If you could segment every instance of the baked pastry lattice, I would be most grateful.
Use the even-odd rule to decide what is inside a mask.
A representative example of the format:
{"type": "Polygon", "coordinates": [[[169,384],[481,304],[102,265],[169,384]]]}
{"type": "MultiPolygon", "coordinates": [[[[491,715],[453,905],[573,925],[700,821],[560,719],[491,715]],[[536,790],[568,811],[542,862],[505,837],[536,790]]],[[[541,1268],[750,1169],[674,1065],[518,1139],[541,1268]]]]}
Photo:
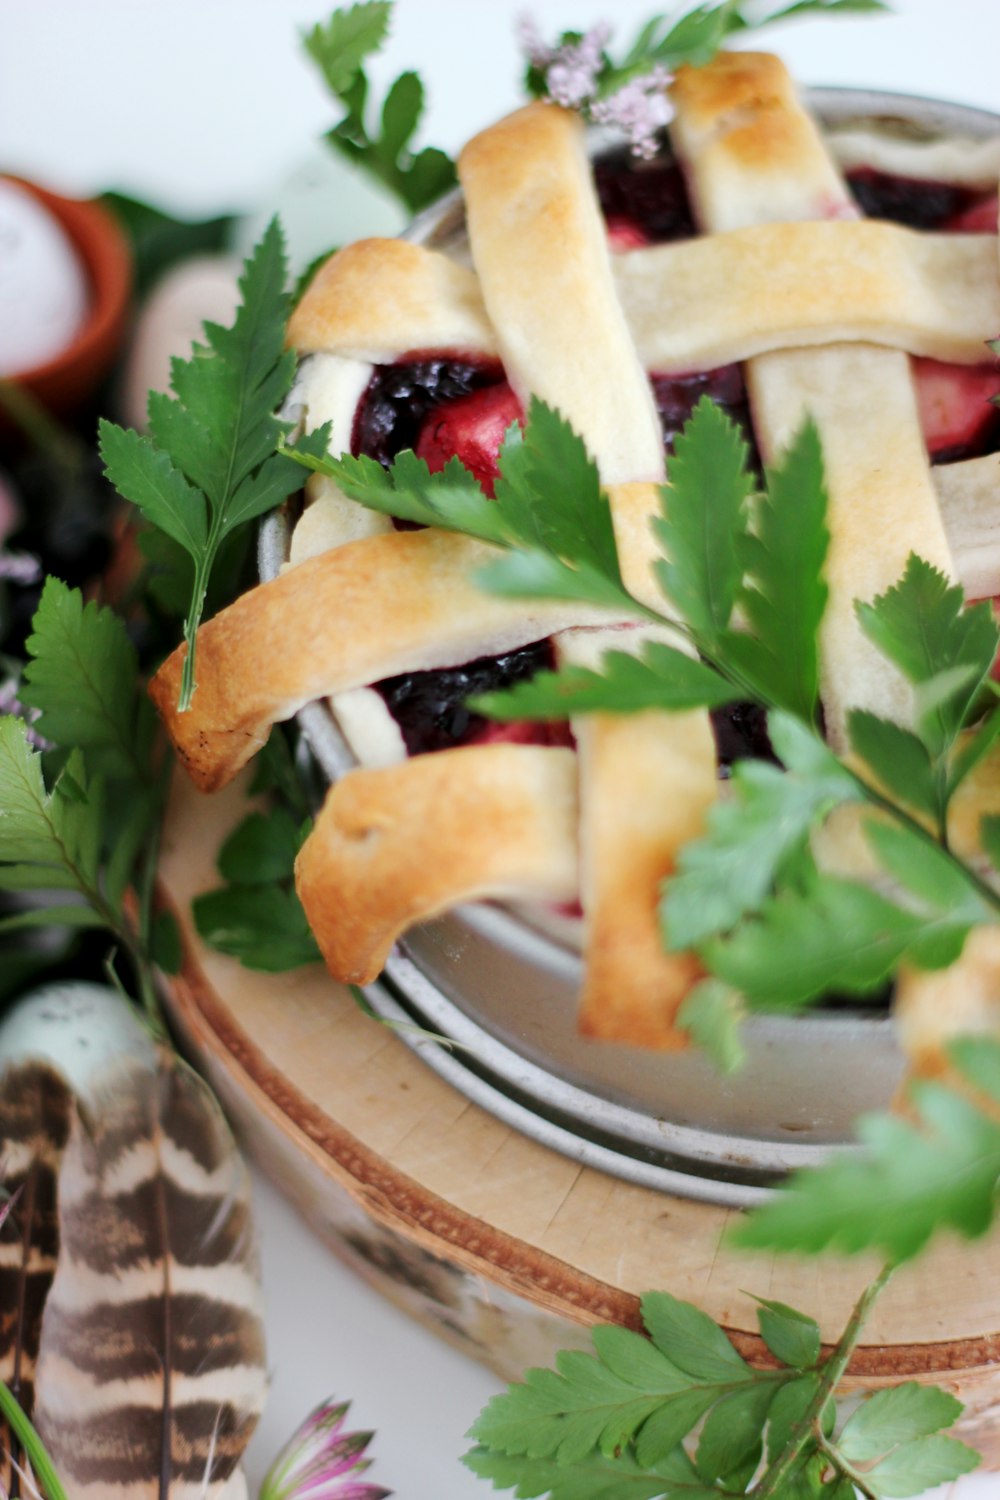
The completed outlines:
{"type": "MultiPolygon", "coordinates": [[[[624,580],[636,599],[664,603],[652,576],[657,488],[667,477],[658,385],[743,363],[758,451],[771,462],[810,412],[823,437],[830,505],[829,604],[823,627],[823,706],[829,739],[842,747],[848,709],[865,706],[905,723],[913,710],[904,684],[859,632],[852,604],[894,584],[913,550],[965,584],[971,598],[1000,594],[1000,530],[992,522],[997,460],[983,456],[932,468],[911,359],[978,368],[1000,323],[997,235],[911,228],[863,216],[837,160],[776,57],[734,52],[674,80],[672,138],[700,233],[666,244],[607,232],[579,117],[550,104],[533,103],[474,138],[459,161],[473,269],[409,241],[365,240],[336,254],[317,274],[290,322],[289,340],[307,360],[298,389],[308,426],[331,420],[334,452],[358,447],[359,419],[382,370],[462,364],[468,388],[455,399],[476,402],[497,433],[533,395],[561,411],[587,443],[610,497],[624,580]]],[[[225,783],[264,741],[271,726],[315,698],[331,697],[350,738],[377,762],[346,774],[331,790],[297,867],[300,893],[331,969],[342,980],[369,982],[404,929],[468,898],[525,898],[582,903],[585,969],[580,1026],[592,1035],[667,1049],[684,1044],[675,1016],[698,971],[692,957],[663,951],[656,913],[658,888],[718,794],[717,745],[708,714],[583,715],[571,725],[577,757],[562,743],[475,742],[409,756],[372,684],[512,653],[548,638],[557,660],[588,661],[605,645],[637,649],[649,630],[636,618],[487,596],[471,580],[489,547],[441,532],[399,530],[319,480],[294,536],[289,566],[200,629],[199,686],[190,712],[175,712],[183,650],[167,661],[152,688],[184,764],[206,791],[225,783]]],[[[981,147],[973,187],[996,181],[997,151],[981,147]]],[[[968,161],[933,146],[935,175],[953,160],[968,161]]],[[[916,157],[920,149],[890,142],[889,159],[916,157]]]]}

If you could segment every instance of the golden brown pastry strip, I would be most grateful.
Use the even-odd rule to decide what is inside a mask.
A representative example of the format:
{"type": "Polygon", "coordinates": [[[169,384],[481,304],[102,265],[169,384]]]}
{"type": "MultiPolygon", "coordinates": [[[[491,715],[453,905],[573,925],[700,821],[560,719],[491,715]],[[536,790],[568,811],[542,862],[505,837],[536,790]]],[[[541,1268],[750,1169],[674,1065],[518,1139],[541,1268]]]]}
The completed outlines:
{"type": "MultiPolygon", "coordinates": [[[[765,460],[774,460],[810,414],[819,425],[826,465],[831,540],[827,568],[830,597],[821,629],[824,704],[828,737],[837,749],[846,743],[846,717],[851,706],[866,707],[905,722],[911,711],[910,696],[898,673],[862,635],[853,601],[871,598],[898,580],[911,550],[950,574],[952,565],[926,456],[911,375],[905,355],[867,345],[841,344],[818,349],[768,353],[750,361],[747,372],[755,429],[765,460]]],[[[773,220],[852,218],[857,212],[814,123],[798,101],[793,85],[779,59],[759,54],[722,54],[703,70],[682,69],[673,90],[677,112],[674,136],[706,228],[718,232],[773,220]]]]}
{"type": "Polygon", "coordinates": [[[288,718],[310,701],[403,672],[446,666],[510,650],[601,613],[566,604],[529,604],[484,593],[473,581],[475,570],[496,555],[495,549],[463,536],[428,529],[367,537],[313,557],[243,595],[198,631],[198,685],[190,710],[178,713],[177,704],[185,647],[178,647],[153,678],[149,688],[184,765],[202,791],[224,786],[266,741],[272,723],[288,718]]]}
{"type": "MultiPolygon", "coordinates": [[[[661,372],[706,370],[773,350],[858,339],[956,363],[980,363],[986,358],[984,343],[1000,326],[996,236],[920,233],[878,220],[757,224],[708,237],[634,250],[611,257],[615,289],[643,368],[661,372]]],[[[321,329],[328,349],[353,356],[363,344],[357,333],[357,281],[368,279],[378,300],[399,309],[379,334],[379,358],[388,361],[429,345],[433,332],[449,338],[435,346],[495,357],[498,345],[474,274],[432,251],[411,245],[399,266],[380,247],[398,242],[369,241],[333,258],[296,314],[291,328],[303,353],[317,347],[321,329]],[[365,278],[359,275],[363,255],[372,257],[365,278]]]]}
{"type": "Polygon", "coordinates": [[[322,350],[376,363],[390,362],[409,350],[455,350],[496,357],[495,338],[484,311],[480,289],[474,273],[439,254],[399,239],[368,239],[346,246],[320,268],[292,315],[287,332],[288,345],[304,354],[322,350]]]}
{"type": "Polygon", "coordinates": [[[328,967],[343,982],[368,983],[378,975],[394,942],[405,929],[461,902],[487,898],[571,900],[578,894],[576,756],[568,749],[502,744],[444,750],[383,769],[351,771],[332,788],[296,864],[297,890],[328,967]]]}
{"type": "MultiPolygon", "coordinates": [[[[702,833],[706,812],[717,796],[716,748],[709,720],[704,711],[680,714],[649,712],[637,715],[586,714],[572,719],[580,763],[581,797],[581,899],[587,917],[584,980],[579,1026],[588,1035],[650,1048],[674,1050],[687,1045],[687,1036],[676,1027],[677,1010],[701,969],[692,954],[665,952],[658,912],[661,884],[673,871],[679,849],[702,833]]],[[[651,633],[645,626],[631,629],[565,632],[558,640],[560,660],[590,665],[607,649],[637,651],[651,633]]]]}
{"type": "MultiPolygon", "coordinates": [[[[472,249],[488,314],[497,329],[505,370],[516,392],[538,394],[565,414],[585,441],[609,490],[626,582],[640,595],[649,593],[654,540],[648,523],[657,506],[656,483],[664,474],[662,434],[642,364],[623,318],[579,119],[551,106],[533,105],[480,135],[465,149],[460,164],[472,249]]],[[[716,753],[707,715],[651,713],[636,719],[585,715],[573,721],[580,751],[582,894],[585,919],[585,976],[580,1026],[592,1034],[642,1045],[676,1048],[685,1042],[673,1023],[696,967],[689,956],[664,952],[656,916],[659,887],[683,843],[698,834],[716,793],[716,753]]],[[[560,658],[573,661],[593,652],[594,640],[563,636],[556,640],[560,658]]]]}
{"type": "Polygon", "coordinates": [[[558,408],[585,440],[606,484],[661,477],[663,472],[662,436],[650,389],[625,322],[612,277],[611,260],[584,143],[584,126],[578,114],[535,102],[475,137],[460,155],[459,174],[465,191],[469,236],[487,314],[494,328],[507,377],[523,402],[532,394],[558,408]]]}

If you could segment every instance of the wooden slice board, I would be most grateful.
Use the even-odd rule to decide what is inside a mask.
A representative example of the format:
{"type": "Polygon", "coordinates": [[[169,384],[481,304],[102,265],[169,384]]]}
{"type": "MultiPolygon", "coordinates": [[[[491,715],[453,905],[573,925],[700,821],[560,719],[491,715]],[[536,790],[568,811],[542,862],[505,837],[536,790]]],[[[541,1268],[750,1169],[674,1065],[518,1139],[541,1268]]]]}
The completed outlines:
{"type": "MultiPolygon", "coordinates": [[[[837,1337],[874,1265],[857,1260],[776,1258],[732,1253],[721,1242],[734,1211],[690,1201],[617,1180],[521,1136],[452,1089],[386,1028],[360,1014],[348,993],[317,965],[277,976],[255,973],[202,946],[191,926],[191,897],[219,884],[214,857],[225,835],[247,811],[242,784],[209,799],[178,781],[172,798],[161,865],[162,890],[180,919],[186,950],[183,970],[170,984],[169,1009],[187,1048],[214,1086],[250,1153],[331,1246],[399,1305],[510,1379],[532,1364],[549,1363],[560,1347],[588,1347],[588,1327],[604,1320],[640,1327],[639,1294],[660,1287],[700,1305],[728,1330],[740,1351],[754,1362],[768,1363],[748,1292],[788,1301],[818,1317],[826,1339],[837,1337]]],[[[910,1378],[945,1384],[968,1405],[958,1432],[1000,1470],[1000,1233],[971,1247],[947,1238],[895,1279],[876,1310],[850,1368],[850,1379],[860,1388],[910,1378]]]]}

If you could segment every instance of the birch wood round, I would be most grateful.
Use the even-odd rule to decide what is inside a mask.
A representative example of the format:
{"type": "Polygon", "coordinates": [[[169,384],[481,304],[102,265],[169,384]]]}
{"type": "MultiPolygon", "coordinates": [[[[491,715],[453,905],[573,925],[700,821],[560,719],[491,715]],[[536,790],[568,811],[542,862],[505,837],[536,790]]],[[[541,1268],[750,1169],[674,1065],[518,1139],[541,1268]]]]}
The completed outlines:
{"type": "MultiPolygon", "coordinates": [[[[734,1210],[688,1201],[617,1180],[528,1140],[455,1092],[387,1029],[361,1014],[347,993],[317,965],[277,976],[254,973],[200,945],[189,920],[191,897],[220,883],[213,862],[222,838],[247,810],[241,783],[210,799],[179,782],[174,789],[161,864],[161,890],[178,915],[185,940],[184,970],[169,985],[168,1005],[184,1045],[214,1086],[250,1153],[336,1252],[404,1309],[509,1379],[567,1347],[588,1347],[588,1327],[605,1320],[640,1327],[638,1297],[658,1286],[701,1306],[724,1326],[750,1361],[767,1362],[748,1293],[776,1296],[818,1316],[826,1339],[836,1338],[873,1267],[872,1262],[754,1257],[727,1251],[720,1242],[734,1210]]],[[[879,1304],[852,1363],[849,1378],[860,1388],[911,1378],[945,1384],[968,1406],[958,1431],[1000,1471],[1000,1234],[972,1247],[947,1239],[897,1277],[879,1304]]]]}

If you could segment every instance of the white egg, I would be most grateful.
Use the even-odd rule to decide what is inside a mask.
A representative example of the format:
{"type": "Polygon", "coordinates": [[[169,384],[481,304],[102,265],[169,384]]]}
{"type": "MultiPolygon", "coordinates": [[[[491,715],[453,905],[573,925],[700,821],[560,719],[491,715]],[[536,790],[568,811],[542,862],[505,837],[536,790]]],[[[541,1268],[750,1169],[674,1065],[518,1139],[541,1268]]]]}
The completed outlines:
{"type": "Polygon", "coordinates": [[[86,272],[67,234],[49,210],[22,185],[0,177],[0,376],[15,376],[48,362],[71,344],[83,326],[88,312],[89,295],[86,272]]]}
{"type": "Polygon", "coordinates": [[[30,1061],[46,1062],[62,1075],[76,1094],[87,1100],[91,1084],[99,1078],[109,1063],[127,1058],[146,1067],[155,1067],[156,1049],[151,1036],[135,1009],[111,987],[80,981],[48,983],[22,997],[0,1023],[0,1070],[30,1061]]]}
{"type": "Polygon", "coordinates": [[[139,318],[123,378],[123,406],[127,424],[141,430],[146,430],[148,393],[152,390],[164,392],[169,388],[172,358],[190,356],[192,343],[203,341],[202,324],[207,320],[229,325],[239,301],[238,279],[241,262],[233,256],[195,256],[173,267],[154,287],[139,318]]]}

